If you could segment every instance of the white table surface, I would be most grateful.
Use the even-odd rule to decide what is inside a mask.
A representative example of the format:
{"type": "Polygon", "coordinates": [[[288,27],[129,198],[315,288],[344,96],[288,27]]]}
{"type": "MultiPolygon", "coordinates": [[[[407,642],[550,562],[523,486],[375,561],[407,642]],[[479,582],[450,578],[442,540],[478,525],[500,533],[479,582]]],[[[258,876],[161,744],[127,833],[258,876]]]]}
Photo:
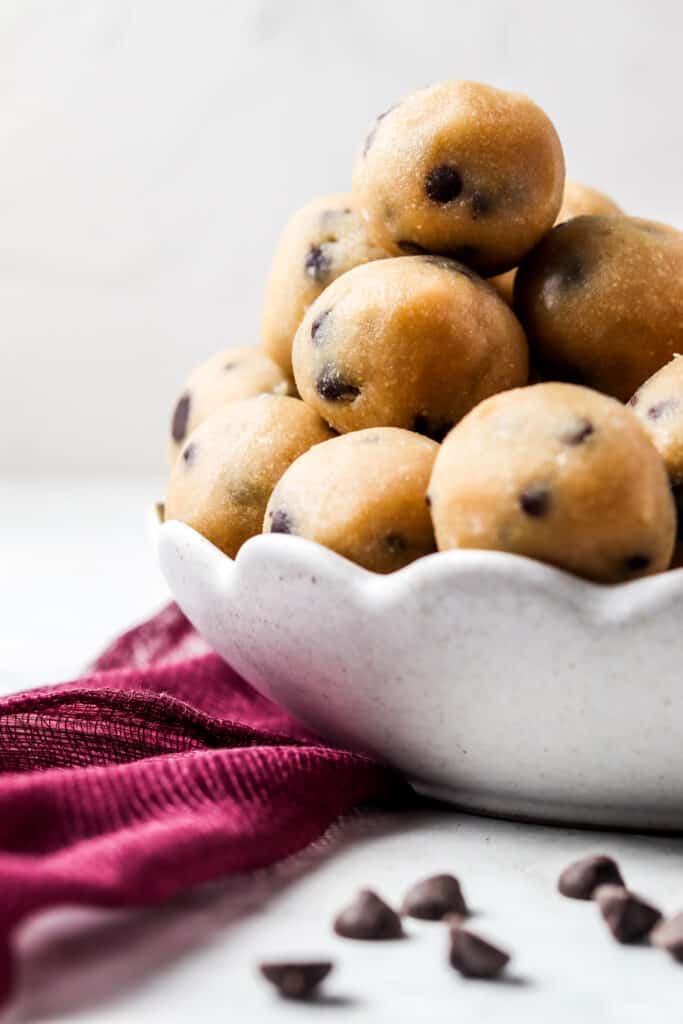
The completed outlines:
{"type": "MultiPolygon", "coordinates": [[[[358,814],[335,828],[325,840],[274,870],[210,885],[154,910],[117,914],[97,911],[53,912],[24,927],[20,937],[21,979],[17,998],[2,1018],[9,1021],[54,1020],[119,1024],[149,1021],[356,1021],[360,1022],[469,1021],[542,1023],[680,1021],[683,969],[653,949],[620,947],[611,940],[593,905],[564,900],[553,889],[559,871],[569,860],[598,850],[617,856],[630,884],[670,912],[683,908],[682,839],[593,833],[485,820],[438,809],[408,814],[358,814]],[[406,941],[364,945],[335,938],[329,927],[330,918],[358,887],[375,887],[394,902],[415,878],[437,871],[454,871],[476,913],[472,925],[513,952],[509,981],[502,983],[465,982],[445,965],[446,936],[442,926],[410,921],[406,941]],[[330,956],[337,965],[326,989],[330,998],[319,1005],[282,1004],[256,976],[254,967],[260,958],[300,956],[330,956]]],[[[0,692],[70,677],[113,635],[160,606],[167,596],[144,537],[144,506],[160,492],[155,482],[114,480],[72,482],[14,480],[0,484],[0,616],[0,692]]]]}

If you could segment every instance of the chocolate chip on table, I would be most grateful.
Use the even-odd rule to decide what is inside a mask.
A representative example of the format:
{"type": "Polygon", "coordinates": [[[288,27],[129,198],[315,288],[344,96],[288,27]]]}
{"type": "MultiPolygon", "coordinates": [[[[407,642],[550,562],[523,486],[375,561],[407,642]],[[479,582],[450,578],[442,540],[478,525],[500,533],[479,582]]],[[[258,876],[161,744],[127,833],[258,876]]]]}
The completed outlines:
{"type": "Polygon", "coordinates": [[[346,379],[342,375],[334,366],[326,365],[322,370],[316,381],[316,391],[323,399],[331,401],[351,401],[360,394],[360,388],[346,379]]]}
{"type": "Polygon", "coordinates": [[[468,912],[459,882],[455,877],[449,874],[439,874],[420,881],[411,887],[405,895],[401,908],[401,914],[424,920],[442,920],[449,914],[456,914],[462,918],[467,916],[468,912]]]}
{"type": "Polygon", "coordinates": [[[615,939],[622,943],[636,942],[649,934],[661,918],[661,913],[639,897],[629,891],[624,886],[608,884],[598,887],[594,896],[603,917],[615,939]]]}
{"type": "Polygon", "coordinates": [[[326,279],[329,273],[331,265],[331,261],[329,251],[325,245],[312,245],[309,249],[305,261],[305,270],[307,275],[322,284],[326,279]]]}
{"type": "Polygon", "coordinates": [[[338,935],[348,938],[373,941],[403,938],[403,931],[399,915],[374,892],[370,890],[362,890],[353,902],[351,903],[338,914],[334,922],[334,930],[338,935]]]}
{"type": "Polygon", "coordinates": [[[623,886],[623,880],[618,866],[612,858],[604,855],[594,855],[574,862],[564,869],[559,877],[557,885],[559,892],[564,896],[575,899],[588,900],[592,899],[595,891],[599,886],[609,884],[623,886]]]}
{"type": "Polygon", "coordinates": [[[270,529],[270,533],[277,533],[288,534],[292,533],[292,520],[288,513],[283,509],[276,509],[270,513],[271,524],[270,529]]]}
{"type": "Polygon", "coordinates": [[[546,515],[550,506],[550,494],[545,484],[537,484],[526,488],[519,496],[519,504],[522,511],[527,515],[533,518],[540,518],[546,515]]]}
{"type": "Polygon", "coordinates": [[[673,917],[662,921],[654,928],[650,936],[651,944],[658,948],[667,951],[676,961],[683,962],[683,913],[679,913],[673,917]]]}
{"type": "Polygon", "coordinates": [[[272,962],[262,963],[259,968],[263,977],[275,987],[283,998],[304,1000],[311,997],[321,982],[332,971],[333,963],[328,961],[272,962]]]}
{"type": "Polygon", "coordinates": [[[460,195],[463,185],[461,175],[455,167],[449,164],[442,164],[430,169],[425,178],[425,192],[432,201],[441,204],[446,204],[454,200],[460,195]]]}
{"type": "Polygon", "coordinates": [[[509,962],[510,956],[506,952],[491,944],[474,933],[456,924],[450,929],[450,952],[449,956],[450,964],[466,978],[493,978],[500,974],[509,962]]]}
{"type": "Polygon", "coordinates": [[[562,433],[560,438],[563,443],[572,446],[576,446],[582,444],[595,433],[595,427],[589,419],[582,417],[577,417],[576,422],[569,427],[562,433]]]}
{"type": "Polygon", "coordinates": [[[179,399],[176,405],[173,413],[171,430],[172,438],[175,442],[180,442],[185,438],[188,424],[191,400],[190,393],[185,393],[179,399]]]}
{"type": "Polygon", "coordinates": [[[326,309],[317,315],[314,319],[311,325],[311,339],[316,344],[320,344],[324,338],[326,331],[326,322],[331,313],[331,309],[326,309]]]}

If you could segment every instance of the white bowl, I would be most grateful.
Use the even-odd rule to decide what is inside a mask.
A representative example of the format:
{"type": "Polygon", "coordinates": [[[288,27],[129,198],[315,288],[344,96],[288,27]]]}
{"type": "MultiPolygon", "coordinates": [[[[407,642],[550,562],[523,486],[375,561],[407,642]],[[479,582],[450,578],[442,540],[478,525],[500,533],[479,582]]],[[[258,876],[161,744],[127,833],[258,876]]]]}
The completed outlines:
{"type": "Polygon", "coordinates": [[[430,555],[391,575],[374,575],[310,541],[277,533],[248,540],[233,562],[190,527],[177,522],[160,523],[157,515],[153,531],[161,567],[177,603],[207,641],[257,689],[286,708],[325,739],[373,754],[395,766],[421,791],[480,812],[526,819],[640,829],[683,830],[683,569],[613,587],[593,584],[522,557],[483,551],[454,551],[430,555]]]}

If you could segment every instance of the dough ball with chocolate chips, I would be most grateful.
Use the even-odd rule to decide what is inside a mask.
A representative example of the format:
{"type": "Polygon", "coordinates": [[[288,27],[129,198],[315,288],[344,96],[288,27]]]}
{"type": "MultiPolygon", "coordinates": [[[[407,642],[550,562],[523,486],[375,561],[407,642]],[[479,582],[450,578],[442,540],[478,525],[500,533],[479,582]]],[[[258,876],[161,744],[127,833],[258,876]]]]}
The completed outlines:
{"type": "Polygon", "coordinates": [[[643,384],[630,400],[630,405],[642,424],[663,460],[668,471],[678,515],[678,548],[676,554],[677,567],[682,564],[683,554],[683,356],[678,355],[643,384]]]}
{"type": "Polygon", "coordinates": [[[346,434],[310,449],[290,466],[275,488],[269,502],[264,522],[264,532],[292,533],[317,542],[374,572],[387,573],[435,550],[433,530],[426,499],[426,490],[438,448],[435,442],[412,432],[395,428],[374,428],[346,434]]]}
{"type": "MultiPolygon", "coordinates": [[[[566,180],[564,186],[562,204],[555,222],[556,225],[576,217],[584,215],[614,215],[622,212],[619,206],[610,198],[598,190],[591,187],[574,181],[566,180]]],[[[512,305],[516,268],[489,279],[491,283],[508,303],[512,305]]]]}
{"type": "Polygon", "coordinates": [[[521,264],[515,283],[514,307],[527,331],[533,357],[545,375],[585,384],[625,401],[644,381],[683,348],[683,234],[663,224],[622,216],[582,216],[555,227],[521,264]]]}
{"type": "Polygon", "coordinates": [[[529,358],[524,334],[513,313],[490,286],[465,266],[439,256],[422,256],[378,261],[353,269],[328,287],[310,308],[295,337],[293,356],[295,377],[300,396],[338,431],[345,432],[375,426],[395,426],[411,429],[440,440],[455,422],[483,399],[502,390],[526,383],[529,358]]]}
{"type": "Polygon", "coordinates": [[[189,436],[171,472],[165,514],[165,520],[178,520],[191,526],[232,558],[248,538],[260,532],[267,503],[274,486],[290,464],[310,447],[331,437],[332,433],[316,413],[297,398],[263,395],[231,404],[210,417],[189,436]]]}
{"type": "Polygon", "coordinates": [[[675,530],[675,512],[664,464],[633,413],[615,400],[588,389],[564,383],[544,383],[495,396],[477,407],[451,432],[440,449],[429,486],[432,514],[439,549],[474,548],[510,552],[543,561],[598,582],[614,583],[665,570],[671,560],[675,530]]]}
{"type": "Polygon", "coordinates": [[[394,254],[432,252],[459,259],[487,277],[513,267],[551,227],[560,207],[564,177],[564,159],[557,133],[545,113],[525,96],[471,81],[447,81],[412,94],[381,116],[367,137],[355,163],[353,189],[374,241],[394,254]]]}
{"type": "Polygon", "coordinates": [[[293,393],[293,383],[276,363],[256,346],[222,350],[195,369],[188,379],[175,405],[172,417],[169,447],[169,461],[174,462],[186,438],[205,420],[215,412],[232,402],[267,393],[286,395],[293,393]]]}
{"type": "Polygon", "coordinates": [[[295,213],[285,228],[277,247],[266,289],[262,318],[262,334],[266,351],[287,373],[291,375],[291,352],[293,337],[307,309],[325,287],[342,274],[360,264],[389,255],[369,240],[365,223],[355,208],[351,195],[342,193],[315,199],[295,213]]]}

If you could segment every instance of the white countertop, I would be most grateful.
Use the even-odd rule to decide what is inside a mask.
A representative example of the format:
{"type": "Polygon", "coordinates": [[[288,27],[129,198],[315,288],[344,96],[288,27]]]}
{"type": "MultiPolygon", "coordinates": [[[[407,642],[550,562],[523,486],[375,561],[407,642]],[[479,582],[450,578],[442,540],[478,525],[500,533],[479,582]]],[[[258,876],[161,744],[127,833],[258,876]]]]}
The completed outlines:
{"type": "MultiPolygon", "coordinates": [[[[103,1024],[193,1020],[270,1022],[332,1019],[357,1022],[476,1021],[540,1024],[678,1021],[683,968],[653,949],[620,947],[610,938],[593,905],[564,900],[555,893],[556,876],[569,860],[596,851],[616,855],[631,886],[670,912],[683,908],[682,839],[583,832],[499,822],[437,810],[408,814],[360,814],[334,829],[328,839],[274,870],[211,885],[157,909],[137,913],[55,912],[26,927],[21,937],[22,977],[18,998],[2,1019],[17,1021],[55,1019],[103,1024]],[[409,938],[399,943],[362,944],[335,938],[329,920],[359,887],[375,887],[394,902],[416,878],[439,871],[457,873],[476,915],[471,926],[508,948],[514,957],[506,983],[465,982],[445,965],[446,937],[441,925],[409,922],[409,938]],[[331,956],[337,966],[325,989],[331,998],[319,1006],[280,1003],[254,973],[262,957],[331,956]]],[[[0,689],[1,693],[73,676],[114,634],[158,608],[168,598],[144,536],[144,508],[160,491],[154,482],[110,479],[90,482],[14,481],[0,483],[2,585],[0,589],[0,689]]]]}

